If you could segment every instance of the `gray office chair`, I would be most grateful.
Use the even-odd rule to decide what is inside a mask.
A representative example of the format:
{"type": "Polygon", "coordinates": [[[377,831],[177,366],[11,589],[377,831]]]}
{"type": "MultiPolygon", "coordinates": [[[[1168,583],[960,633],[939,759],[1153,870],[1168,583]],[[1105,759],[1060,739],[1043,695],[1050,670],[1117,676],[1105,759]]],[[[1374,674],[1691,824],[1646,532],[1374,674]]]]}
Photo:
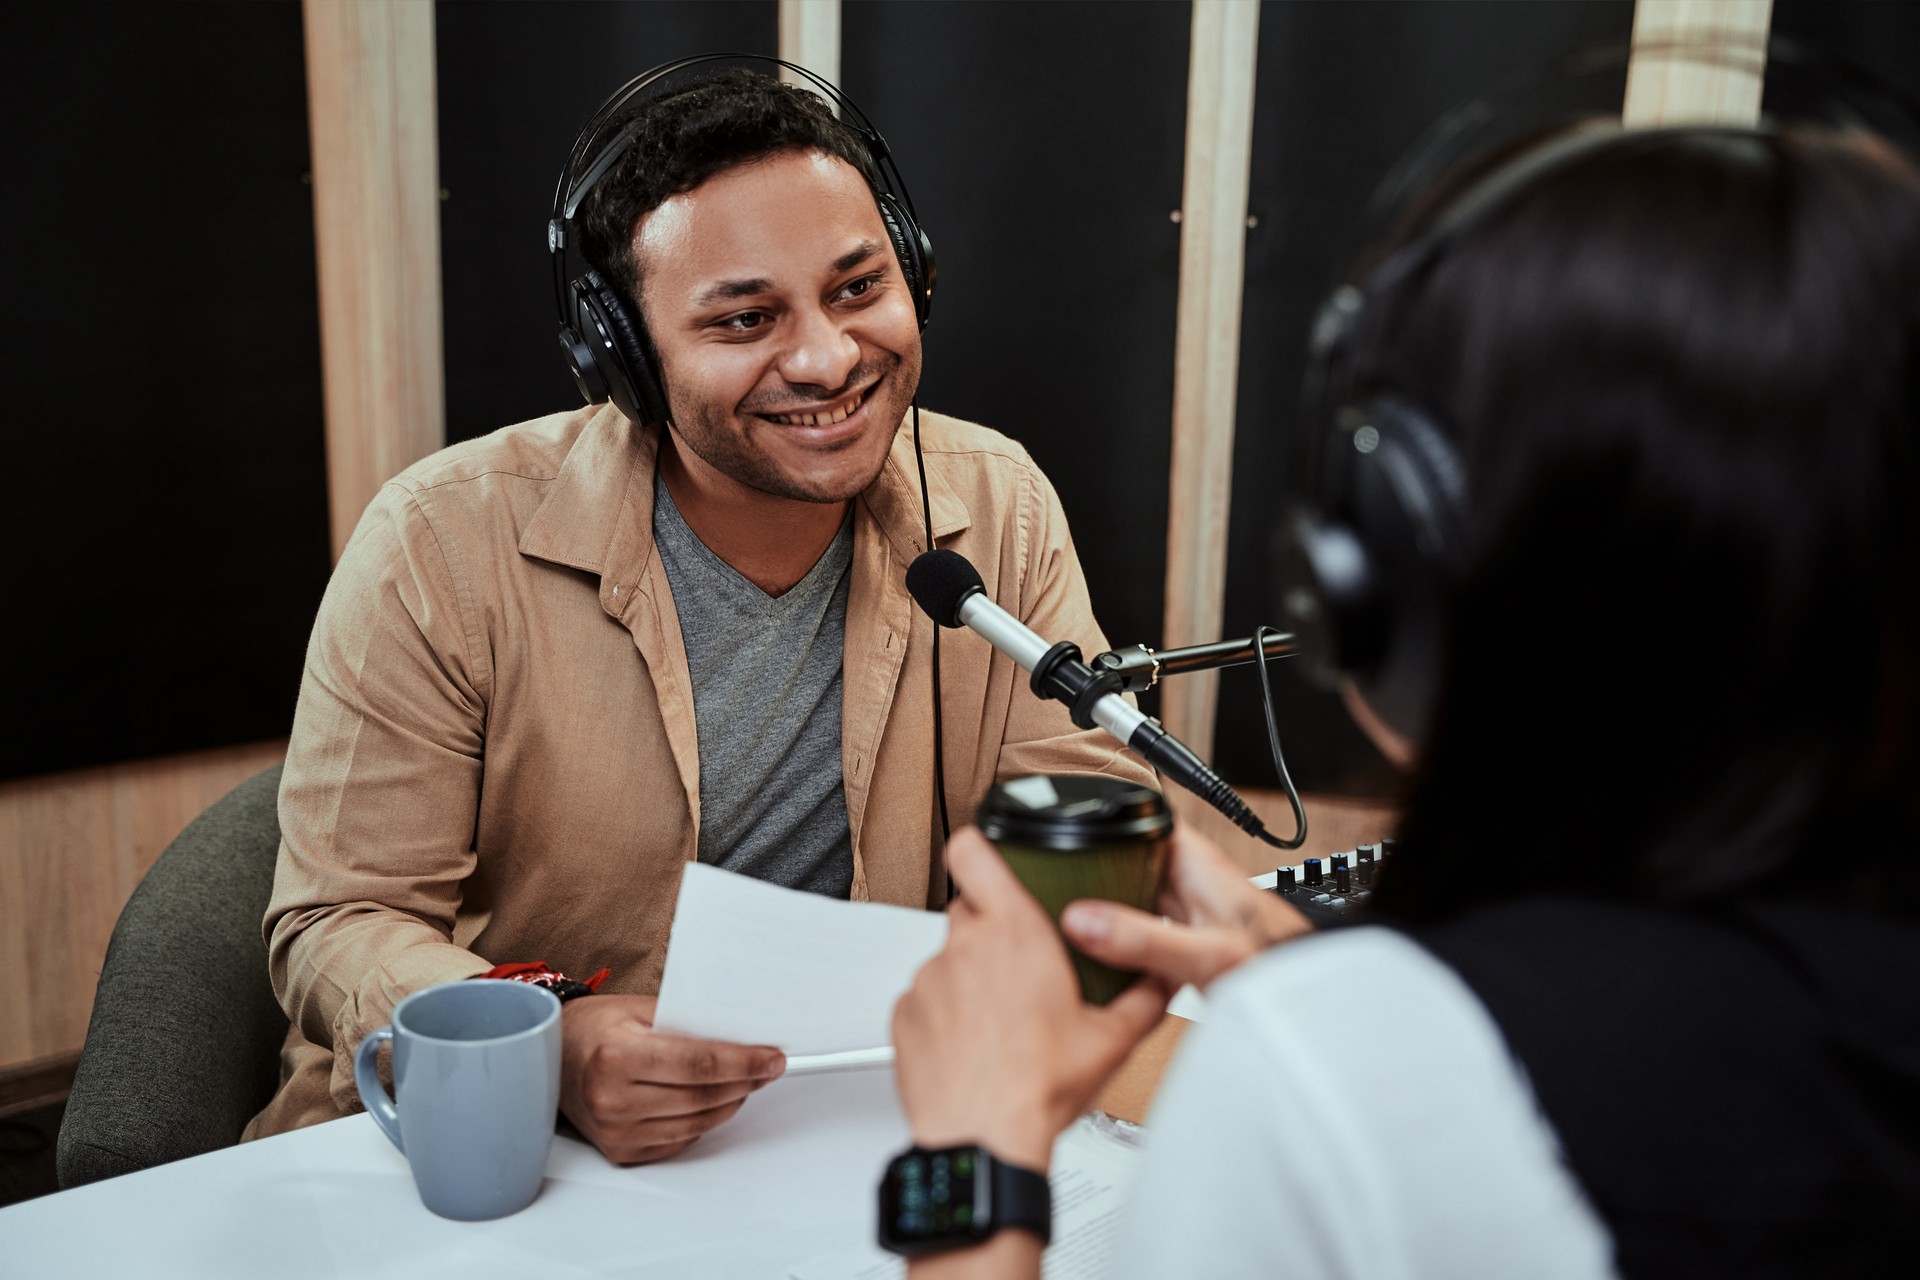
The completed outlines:
{"type": "Polygon", "coordinates": [[[278,1055],[289,1024],[271,989],[261,923],[271,891],[278,846],[277,795],[282,767],[277,765],[241,784],[195,819],[165,850],[136,888],[117,921],[102,970],[80,1061],[58,1139],[57,1177],[66,1189],[232,1145],[278,1086],[278,1055]]]}

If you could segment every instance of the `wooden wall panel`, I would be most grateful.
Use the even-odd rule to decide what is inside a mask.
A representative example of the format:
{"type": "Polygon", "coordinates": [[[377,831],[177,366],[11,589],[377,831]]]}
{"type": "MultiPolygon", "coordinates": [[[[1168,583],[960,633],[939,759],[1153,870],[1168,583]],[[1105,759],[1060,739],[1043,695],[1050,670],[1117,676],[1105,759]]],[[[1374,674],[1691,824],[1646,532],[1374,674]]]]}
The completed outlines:
{"type": "MultiPolygon", "coordinates": [[[[840,79],[841,15],[840,0],[779,0],[779,58],[808,68],[838,88],[840,79]]],[[[783,69],[779,76],[784,82],[806,85],[805,79],[783,69]]]]}
{"type": "Polygon", "coordinates": [[[331,531],[336,559],[369,500],[387,479],[445,443],[445,413],[433,3],[429,0],[307,0],[304,10],[326,413],[331,531]]]}
{"type": "MultiPolygon", "coordinates": [[[[1224,605],[1228,511],[1230,499],[1259,8],[1249,0],[1195,0],[1192,12],[1185,173],[1183,188],[1163,648],[1219,639],[1224,605]]],[[[1161,695],[1161,718],[1171,732],[1204,757],[1211,752],[1218,681],[1216,673],[1202,673],[1167,684],[1161,695]]]]}
{"type": "Polygon", "coordinates": [[[1758,120],[1765,67],[1765,47],[1771,19],[1771,0],[1637,0],[1632,38],[1635,48],[1630,64],[1623,115],[1625,124],[1640,127],[1698,124],[1752,125],[1758,120]],[[1662,55],[1662,46],[1723,48],[1725,63],[1662,55]]]}
{"type": "Polygon", "coordinates": [[[76,1052],[84,1039],[95,984],[114,923],[133,888],[174,836],[201,811],[243,780],[283,759],[286,742],[279,740],[0,784],[0,1071],[30,1061],[76,1052]]]}

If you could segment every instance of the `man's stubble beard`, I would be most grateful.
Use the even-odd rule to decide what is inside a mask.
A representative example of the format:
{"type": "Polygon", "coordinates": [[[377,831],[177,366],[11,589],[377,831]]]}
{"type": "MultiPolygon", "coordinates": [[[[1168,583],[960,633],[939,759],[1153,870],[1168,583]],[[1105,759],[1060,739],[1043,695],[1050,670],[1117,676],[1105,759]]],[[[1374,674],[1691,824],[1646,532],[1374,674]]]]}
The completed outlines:
{"type": "MultiPolygon", "coordinates": [[[[871,467],[855,480],[818,488],[784,472],[772,456],[752,448],[754,435],[782,430],[776,425],[760,421],[742,407],[717,408],[712,402],[681,403],[669,392],[674,438],[717,472],[754,491],[779,498],[822,504],[845,502],[866,491],[880,475],[917,385],[920,369],[917,353],[910,357],[894,356],[862,406],[865,411],[876,416],[863,434],[825,452],[830,456],[843,450],[867,447],[875,430],[884,433],[886,445],[878,449],[871,467]],[[731,428],[739,421],[753,422],[753,429],[740,436],[731,428]],[[883,395],[887,404],[876,402],[883,395]]],[[[857,371],[850,383],[867,380],[872,371],[857,371]]]]}

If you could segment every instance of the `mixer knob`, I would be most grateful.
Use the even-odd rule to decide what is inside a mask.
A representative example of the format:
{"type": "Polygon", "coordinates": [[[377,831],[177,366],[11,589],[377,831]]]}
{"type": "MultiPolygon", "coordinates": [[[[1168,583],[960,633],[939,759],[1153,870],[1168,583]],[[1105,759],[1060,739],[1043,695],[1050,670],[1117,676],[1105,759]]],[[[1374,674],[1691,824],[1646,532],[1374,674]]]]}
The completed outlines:
{"type": "Polygon", "coordinates": [[[1275,892],[1288,892],[1295,888],[1297,883],[1295,869],[1289,866],[1277,868],[1276,873],[1275,892]]]}
{"type": "Polygon", "coordinates": [[[1343,860],[1337,859],[1333,875],[1336,891],[1342,898],[1352,893],[1352,872],[1348,867],[1338,864],[1343,860]]]}
{"type": "Polygon", "coordinates": [[[1336,873],[1346,868],[1350,865],[1349,860],[1349,854],[1334,854],[1331,859],[1332,868],[1336,873]]]}
{"type": "Polygon", "coordinates": [[[1316,886],[1322,883],[1323,878],[1322,869],[1322,860],[1318,857],[1305,859],[1303,863],[1305,884],[1309,886],[1316,886]]]}

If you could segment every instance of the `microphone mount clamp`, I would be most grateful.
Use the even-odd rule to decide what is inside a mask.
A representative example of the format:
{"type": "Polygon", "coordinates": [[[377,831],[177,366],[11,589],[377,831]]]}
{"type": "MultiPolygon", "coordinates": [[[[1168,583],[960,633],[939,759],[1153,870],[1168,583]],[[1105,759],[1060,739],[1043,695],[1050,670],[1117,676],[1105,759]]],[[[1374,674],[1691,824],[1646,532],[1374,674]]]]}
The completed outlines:
{"type": "MultiPolygon", "coordinates": [[[[1164,677],[1245,664],[1257,659],[1253,637],[1159,651],[1142,644],[1100,653],[1087,664],[1102,677],[1113,677],[1100,691],[1138,693],[1150,691],[1164,677]]],[[[1266,636],[1265,657],[1272,658],[1296,656],[1300,648],[1293,633],[1272,632],[1266,636]]],[[[1040,667],[1036,667],[1034,677],[1035,692],[1040,692],[1040,667]]]]}

